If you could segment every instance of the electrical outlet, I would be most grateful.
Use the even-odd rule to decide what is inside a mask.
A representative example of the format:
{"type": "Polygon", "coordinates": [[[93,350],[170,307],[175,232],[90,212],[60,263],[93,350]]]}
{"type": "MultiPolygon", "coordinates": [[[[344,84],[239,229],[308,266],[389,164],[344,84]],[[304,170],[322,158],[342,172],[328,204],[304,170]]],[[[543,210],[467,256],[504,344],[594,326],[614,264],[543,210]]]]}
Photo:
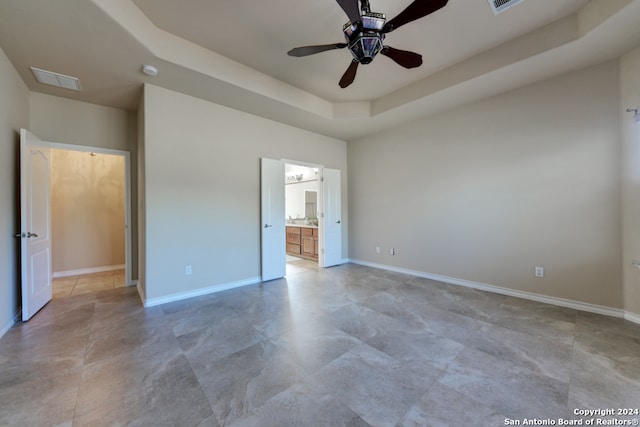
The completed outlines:
{"type": "Polygon", "coordinates": [[[380,246],[376,246],[376,247],[375,249],[377,254],[380,254],[381,253],[381,249],[380,246]]]}
{"type": "Polygon", "coordinates": [[[544,268],[542,267],[536,266],[535,269],[535,276],[539,278],[545,277],[544,276],[544,268]]]}
{"type": "Polygon", "coordinates": [[[187,275],[191,275],[192,273],[192,267],[191,265],[187,265],[186,267],[185,265],[185,274],[187,275]]]}

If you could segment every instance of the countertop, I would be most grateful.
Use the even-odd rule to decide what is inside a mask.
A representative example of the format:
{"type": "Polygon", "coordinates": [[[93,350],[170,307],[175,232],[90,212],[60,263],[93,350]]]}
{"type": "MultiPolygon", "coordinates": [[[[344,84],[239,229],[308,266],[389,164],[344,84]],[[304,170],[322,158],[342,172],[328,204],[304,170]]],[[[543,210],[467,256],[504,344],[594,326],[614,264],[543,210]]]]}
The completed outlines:
{"type": "Polygon", "coordinates": [[[309,228],[318,228],[318,226],[316,225],[308,224],[310,225],[304,224],[291,224],[287,223],[286,226],[286,227],[290,227],[309,228]]]}

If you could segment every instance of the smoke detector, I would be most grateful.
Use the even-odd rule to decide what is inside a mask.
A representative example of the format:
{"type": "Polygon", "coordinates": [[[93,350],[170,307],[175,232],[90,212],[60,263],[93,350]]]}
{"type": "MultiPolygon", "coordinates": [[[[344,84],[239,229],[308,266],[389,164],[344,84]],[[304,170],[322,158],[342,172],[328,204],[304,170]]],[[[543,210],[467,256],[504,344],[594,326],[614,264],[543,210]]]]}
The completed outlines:
{"type": "Polygon", "coordinates": [[[142,72],[147,75],[150,76],[154,77],[158,75],[158,69],[155,67],[151,65],[145,64],[142,68],[142,72]]]}
{"type": "Polygon", "coordinates": [[[488,0],[491,7],[495,15],[499,14],[523,1],[524,0],[488,0]]]}

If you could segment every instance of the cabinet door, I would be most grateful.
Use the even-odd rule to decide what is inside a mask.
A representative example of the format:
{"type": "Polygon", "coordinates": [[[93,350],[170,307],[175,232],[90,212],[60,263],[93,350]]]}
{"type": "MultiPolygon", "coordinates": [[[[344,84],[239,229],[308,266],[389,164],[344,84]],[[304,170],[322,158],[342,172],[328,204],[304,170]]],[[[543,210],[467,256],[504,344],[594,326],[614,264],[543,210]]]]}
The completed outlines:
{"type": "Polygon", "coordinates": [[[313,256],[314,254],[314,246],[315,246],[313,237],[309,236],[303,236],[302,239],[302,254],[309,256],[313,256]]]}

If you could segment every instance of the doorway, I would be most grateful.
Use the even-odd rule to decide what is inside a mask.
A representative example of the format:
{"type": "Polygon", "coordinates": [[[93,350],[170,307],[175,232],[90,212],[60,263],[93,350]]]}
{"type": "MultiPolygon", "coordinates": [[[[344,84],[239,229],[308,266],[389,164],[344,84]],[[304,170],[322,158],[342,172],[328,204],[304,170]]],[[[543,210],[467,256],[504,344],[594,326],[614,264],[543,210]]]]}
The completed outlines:
{"type": "MultiPolygon", "coordinates": [[[[317,266],[325,268],[345,263],[342,257],[341,182],[341,172],[318,165],[301,163],[296,161],[261,158],[260,198],[261,242],[261,277],[263,282],[281,278],[286,275],[286,263],[287,235],[297,231],[287,232],[287,225],[298,228],[299,238],[292,236],[291,244],[298,245],[300,254],[317,255],[317,266]],[[285,191],[285,164],[303,166],[318,171],[318,188],[316,201],[316,219],[304,214],[307,210],[307,203],[302,195],[298,213],[295,210],[290,219],[286,214],[285,191]],[[301,220],[303,226],[295,227],[301,220]]],[[[309,206],[313,205],[313,200],[309,199],[309,206]]],[[[298,180],[295,173],[293,178],[286,178],[298,180]]]]}
{"type": "Polygon", "coordinates": [[[50,148],[51,154],[51,163],[49,175],[50,208],[48,213],[51,224],[51,261],[53,297],[71,296],[105,289],[112,283],[114,287],[128,286],[132,283],[131,272],[131,243],[130,216],[131,191],[130,186],[130,153],[125,151],[42,141],[42,145],[50,148]]]}
{"type": "Polygon", "coordinates": [[[286,229],[286,275],[290,276],[319,268],[319,237],[321,232],[319,219],[320,215],[318,202],[319,198],[320,182],[319,167],[295,163],[285,162],[285,201],[286,229]]]}
{"type": "Polygon", "coordinates": [[[54,148],[51,151],[51,167],[50,171],[52,250],[53,298],[78,295],[126,286],[125,271],[126,258],[125,211],[125,159],[123,155],[54,148]]]}

